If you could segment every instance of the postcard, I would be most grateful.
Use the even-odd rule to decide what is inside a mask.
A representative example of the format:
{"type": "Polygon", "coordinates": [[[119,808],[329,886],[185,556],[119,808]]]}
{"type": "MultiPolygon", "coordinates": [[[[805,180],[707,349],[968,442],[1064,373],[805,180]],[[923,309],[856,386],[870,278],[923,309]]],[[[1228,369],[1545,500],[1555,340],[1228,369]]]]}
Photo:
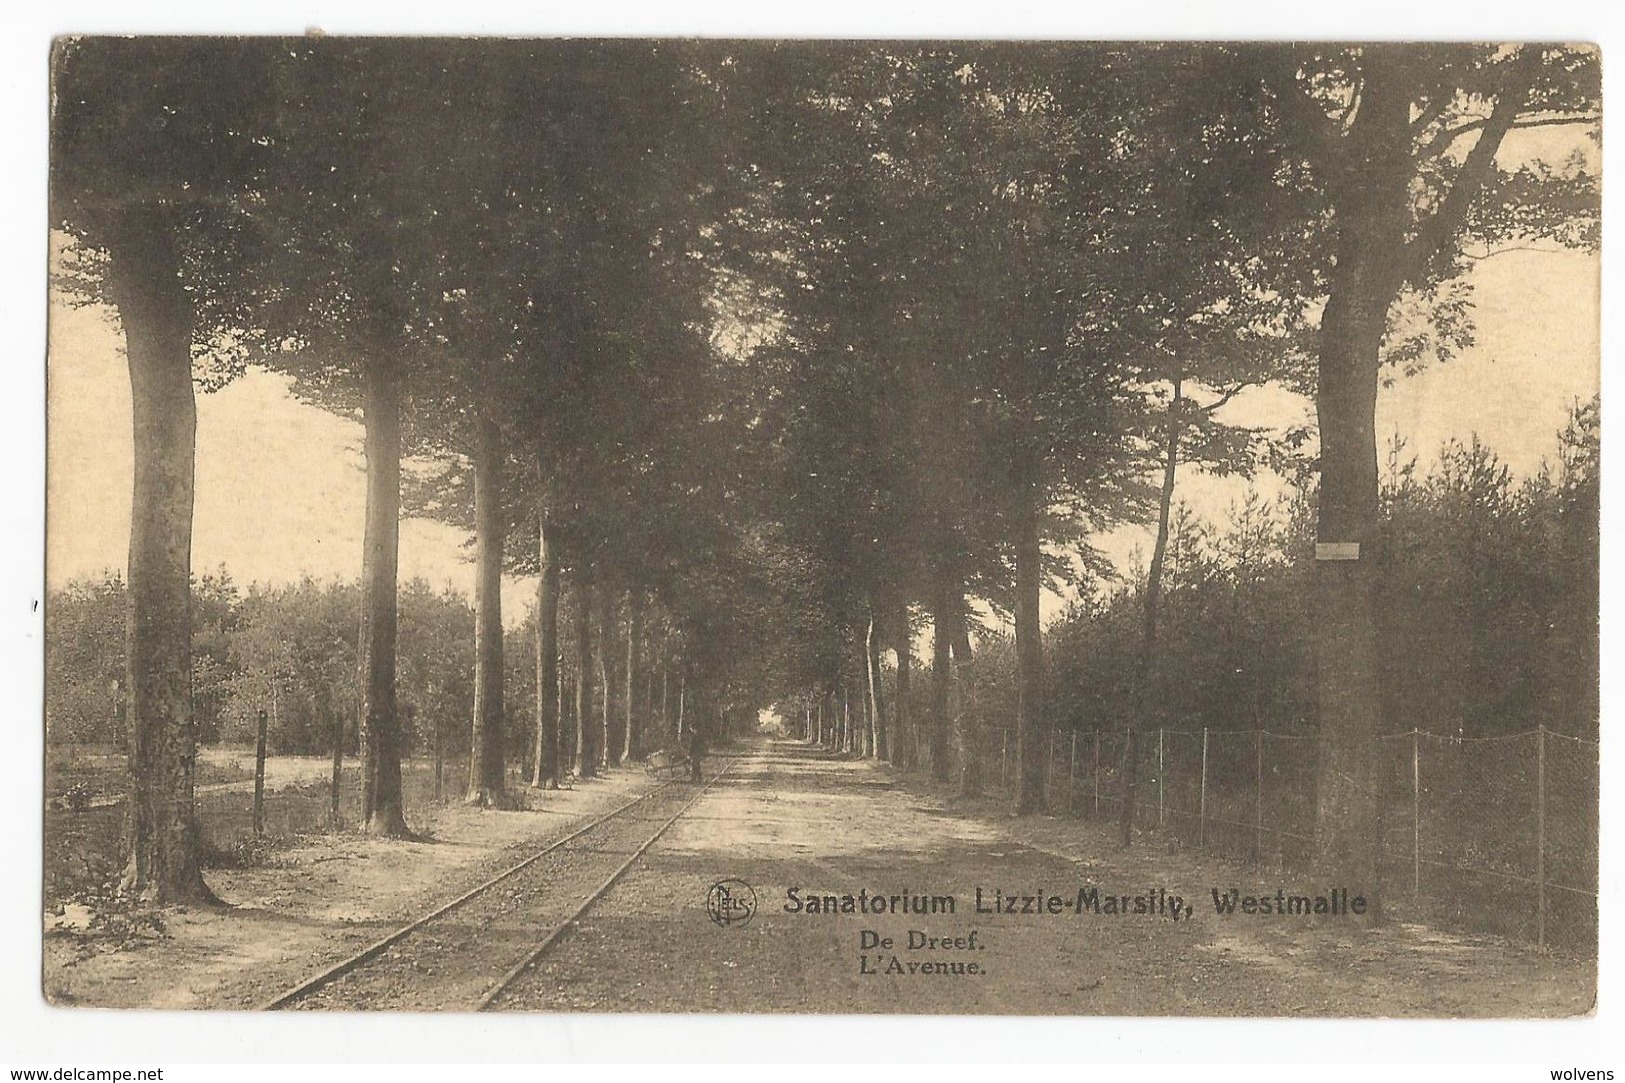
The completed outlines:
{"type": "Polygon", "coordinates": [[[1098,42],[306,37],[62,37],[51,51],[42,997],[57,1008],[406,1012],[1517,1018],[1589,1015],[1597,997],[1599,827],[1600,51],[1587,44],[1098,42]]]}

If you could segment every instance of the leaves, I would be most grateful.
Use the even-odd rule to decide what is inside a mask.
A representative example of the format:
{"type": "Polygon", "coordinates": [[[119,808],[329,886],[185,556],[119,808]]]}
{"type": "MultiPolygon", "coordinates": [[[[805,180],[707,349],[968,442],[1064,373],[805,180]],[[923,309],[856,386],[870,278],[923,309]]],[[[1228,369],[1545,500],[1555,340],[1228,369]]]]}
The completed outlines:
{"type": "MultiPolygon", "coordinates": [[[[322,39],[74,39],[54,55],[52,223],[75,237],[58,285],[92,297],[118,253],[121,215],[138,206],[179,237],[200,384],[215,387],[255,363],[290,373],[296,394],[340,414],[356,410],[364,371],[387,371],[406,399],[407,509],[463,526],[471,522],[470,436],[479,417],[503,428],[510,571],[532,570],[539,513],[563,564],[615,591],[644,590],[697,673],[743,698],[826,683],[845,670],[870,613],[936,597],[942,582],[1001,611],[1012,595],[1018,496],[1010,464],[1040,461],[1047,575],[1089,593],[1106,589],[1091,533],[1150,515],[1151,476],[1172,424],[1181,458],[1218,473],[1249,473],[1262,457],[1294,470],[1303,432],[1263,449],[1257,434],[1226,424],[1222,403],[1250,386],[1314,387],[1318,325],[1350,207],[1388,191],[1399,252],[1387,272],[1408,288],[1389,316],[1384,358],[1396,373],[1449,358],[1473,342],[1465,267],[1504,245],[1597,243],[1594,156],[1473,153],[1504,122],[1510,140],[1590,123],[1597,106],[1597,53],[1586,47],[840,43],[322,39]],[[1359,108],[1381,90],[1402,100],[1392,146],[1368,144],[1359,108]]],[[[254,678],[332,662],[282,656],[296,638],[255,649],[254,678]]],[[[224,686],[220,655],[199,671],[210,696],[224,686]]]]}

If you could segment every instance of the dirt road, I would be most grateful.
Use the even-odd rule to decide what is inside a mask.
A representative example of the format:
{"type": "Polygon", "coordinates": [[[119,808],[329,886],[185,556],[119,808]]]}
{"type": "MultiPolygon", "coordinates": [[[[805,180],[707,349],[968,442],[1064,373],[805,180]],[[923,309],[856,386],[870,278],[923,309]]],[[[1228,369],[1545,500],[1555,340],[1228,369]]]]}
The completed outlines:
{"type": "Polygon", "coordinates": [[[1394,923],[1369,931],[1340,916],[1216,914],[1213,889],[1265,897],[1326,894],[1329,886],[1276,882],[1255,872],[1149,847],[1124,855],[1093,826],[1051,819],[1022,820],[951,810],[945,801],[905,787],[886,769],[782,743],[766,747],[735,767],[519,984],[505,1007],[532,1010],[932,1013],[1446,1016],[1567,1015],[1589,1011],[1595,982],[1591,968],[1512,944],[1394,923]],[[712,884],[731,879],[748,884],[756,903],[749,921],[730,911],[727,925],[711,920],[706,903],[712,884]],[[808,899],[835,898],[838,913],[808,912],[808,899]]]}

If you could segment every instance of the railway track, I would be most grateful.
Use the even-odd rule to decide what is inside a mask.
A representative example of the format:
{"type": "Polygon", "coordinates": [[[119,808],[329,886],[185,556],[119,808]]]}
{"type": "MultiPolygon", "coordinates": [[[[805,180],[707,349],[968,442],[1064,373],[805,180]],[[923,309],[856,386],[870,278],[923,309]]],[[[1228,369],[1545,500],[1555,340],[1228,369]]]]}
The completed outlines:
{"type": "Polygon", "coordinates": [[[702,797],[733,768],[736,755],[697,789],[674,780],[663,783],[572,831],[467,892],[299,983],[261,1006],[261,1010],[487,1010],[498,1003],[506,991],[702,797]]]}

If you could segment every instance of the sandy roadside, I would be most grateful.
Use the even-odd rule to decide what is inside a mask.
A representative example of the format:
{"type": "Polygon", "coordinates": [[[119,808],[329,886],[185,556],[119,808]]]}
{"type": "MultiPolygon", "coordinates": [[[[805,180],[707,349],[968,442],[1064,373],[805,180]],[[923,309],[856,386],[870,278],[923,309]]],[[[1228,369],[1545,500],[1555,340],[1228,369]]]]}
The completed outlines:
{"type": "Polygon", "coordinates": [[[500,813],[452,805],[409,810],[408,821],[419,837],[412,840],[375,839],[351,833],[302,836],[295,847],[277,852],[268,864],[252,868],[209,870],[207,880],[228,907],[218,910],[175,908],[163,914],[163,935],[117,941],[71,932],[53,932],[44,938],[43,995],[58,1006],[234,1009],[255,1006],[327,963],[340,959],[398,925],[468,889],[589,817],[624,803],[654,784],[641,770],[628,768],[559,792],[525,793],[532,809],[500,813]]]}

